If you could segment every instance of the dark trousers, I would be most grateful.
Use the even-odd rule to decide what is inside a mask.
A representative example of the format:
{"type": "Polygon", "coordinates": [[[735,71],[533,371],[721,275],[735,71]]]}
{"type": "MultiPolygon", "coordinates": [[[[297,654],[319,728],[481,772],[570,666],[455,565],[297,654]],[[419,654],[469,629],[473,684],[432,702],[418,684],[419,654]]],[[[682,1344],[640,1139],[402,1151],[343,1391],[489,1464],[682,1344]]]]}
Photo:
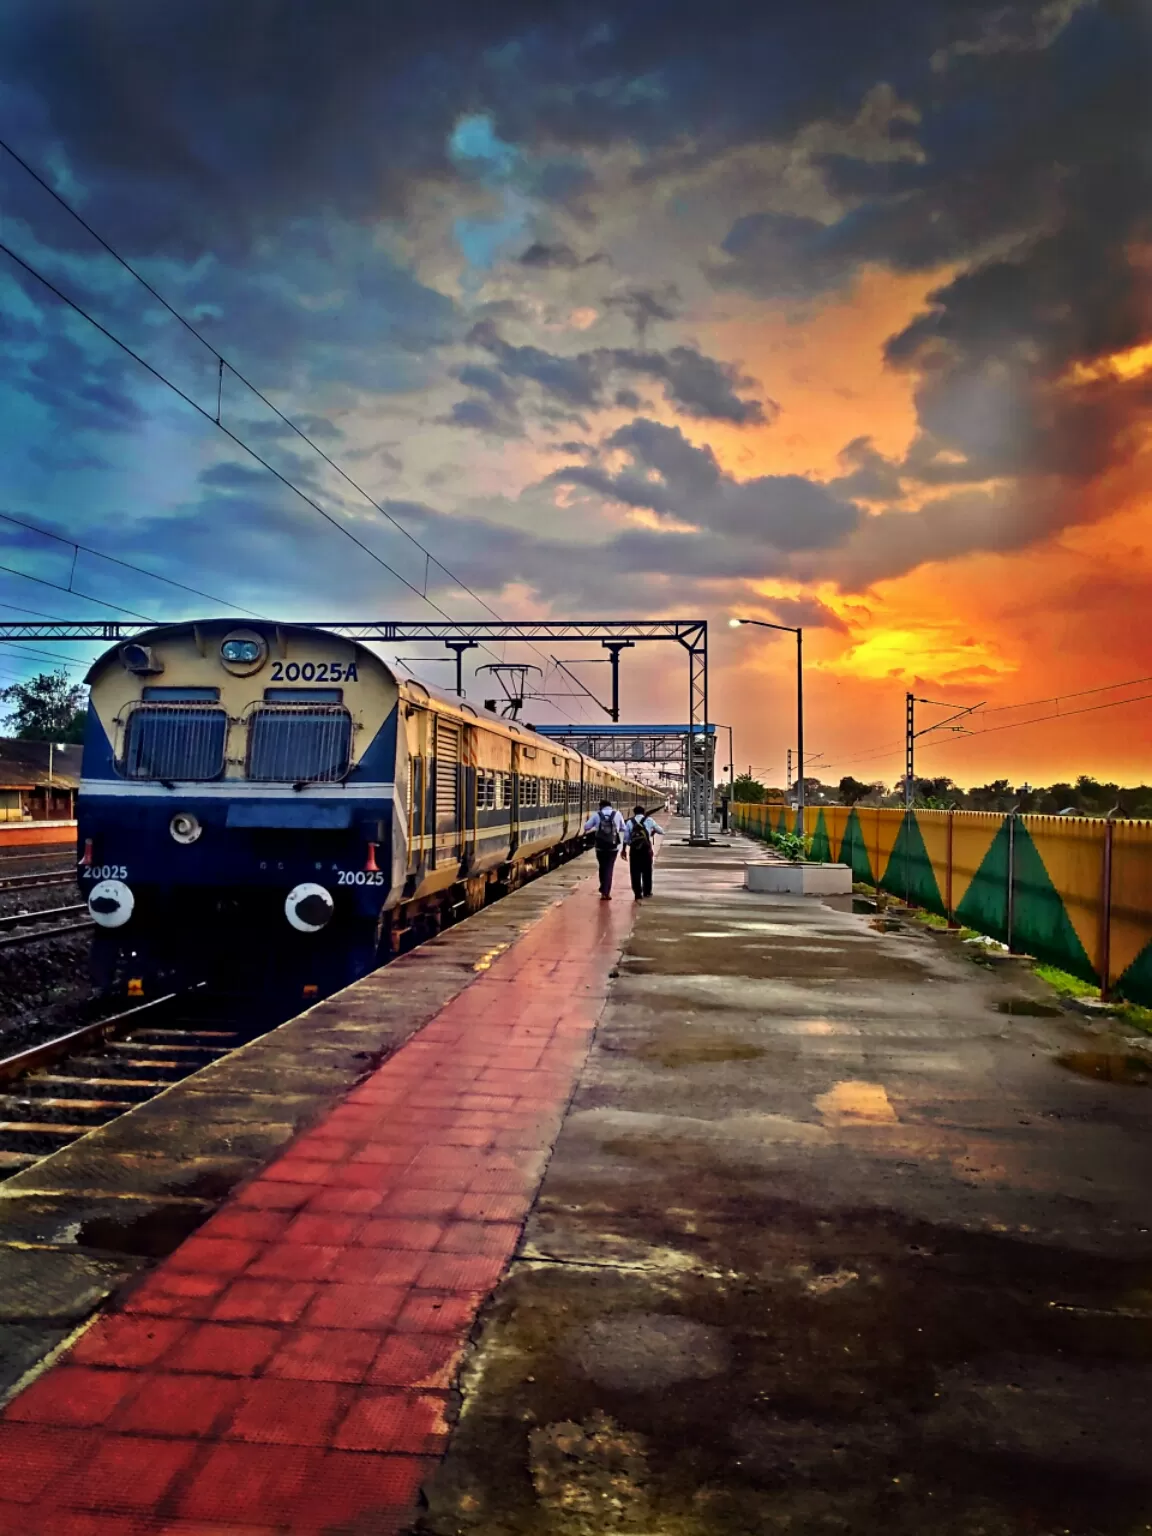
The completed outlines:
{"type": "Polygon", "coordinates": [[[616,862],[619,857],[619,851],[615,849],[596,848],[599,871],[599,887],[601,895],[610,895],[611,891],[616,862]]]}
{"type": "Polygon", "coordinates": [[[632,889],[635,896],[651,897],[652,893],[653,863],[653,854],[651,849],[644,850],[632,849],[628,854],[632,889]]]}

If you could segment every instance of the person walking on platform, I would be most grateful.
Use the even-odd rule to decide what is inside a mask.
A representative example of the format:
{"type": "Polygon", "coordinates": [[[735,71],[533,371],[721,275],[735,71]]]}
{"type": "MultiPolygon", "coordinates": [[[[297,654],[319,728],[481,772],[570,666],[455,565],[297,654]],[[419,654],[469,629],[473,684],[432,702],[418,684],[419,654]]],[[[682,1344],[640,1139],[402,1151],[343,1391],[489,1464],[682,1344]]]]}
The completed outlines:
{"type": "Polygon", "coordinates": [[[602,800],[599,811],[591,813],[584,825],[584,832],[593,834],[599,870],[599,886],[601,900],[610,900],[616,859],[624,838],[624,820],[609,800],[602,800]]]}
{"type": "Polygon", "coordinates": [[[652,885],[655,835],[664,836],[663,831],[651,817],[647,815],[643,806],[636,806],[632,815],[624,825],[623,839],[630,868],[631,883],[635,899],[641,899],[652,896],[652,885]]]}

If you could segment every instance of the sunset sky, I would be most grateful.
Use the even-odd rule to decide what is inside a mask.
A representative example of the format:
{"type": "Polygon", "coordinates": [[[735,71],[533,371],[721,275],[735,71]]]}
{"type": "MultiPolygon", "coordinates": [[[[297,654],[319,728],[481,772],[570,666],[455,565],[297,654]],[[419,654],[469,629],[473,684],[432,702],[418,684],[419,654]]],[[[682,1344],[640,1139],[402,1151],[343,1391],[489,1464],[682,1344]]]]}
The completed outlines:
{"type": "MultiPolygon", "coordinates": [[[[1152,573],[1149,410],[1152,403],[1152,27],[1140,0],[812,0],[812,4],[666,0],[325,0],[9,0],[0,13],[0,136],[226,358],[216,427],[218,361],[2,148],[0,241],[209,413],[205,418],[0,251],[2,469],[0,619],[249,612],[287,618],[441,617],[521,617],[706,617],[711,625],[713,719],[735,726],[736,762],[779,784],[795,730],[791,637],[727,626],[732,613],[806,627],[809,748],[822,779],[899,777],[905,694],[985,707],[971,737],[927,738],[919,767],[963,782],[1152,777],[1152,573]],[[238,370],[383,506],[387,521],[237,380],[238,370]],[[98,558],[103,553],[199,590],[204,598],[98,558]],[[235,439],[255,450],[338,525],[257,463],[235,439]]],[[[655,646],[624,657],[625,719],[683,719],[688,699],[683,653],[655,646]]],[[[0,684],[46,665],[43,645],[0,655],[0,684]]],[[[597,718],[590,702],[538,701],[529,719],[597,718]]],[[[608,669],[552,647],[597,692],[608,669]]],[[[450,667],[410,665],[446,685],[450,667]]]]}

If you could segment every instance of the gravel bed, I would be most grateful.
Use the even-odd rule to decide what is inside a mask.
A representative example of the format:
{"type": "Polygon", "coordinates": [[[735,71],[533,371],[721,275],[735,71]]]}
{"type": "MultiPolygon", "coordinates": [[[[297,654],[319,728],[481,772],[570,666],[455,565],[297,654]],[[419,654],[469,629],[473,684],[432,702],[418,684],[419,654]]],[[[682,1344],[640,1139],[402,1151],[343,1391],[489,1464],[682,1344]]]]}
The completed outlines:
{"type": "Polygon", "coordinates": [[[24,850],[0,851],[0,879],[23,874],[42,873],[52,870],[75,869],[77,858],[75,847],[71,844],[58,845],[32,846],[24,850]]]}
{"type": "Polygon", "coordinates": [[[32,913],[77,904],[85,899],[75,881],[70,880],[49,886],[35,886],[16,891],[0,891],[0,916],[8,916],[23,912],[32,913]]]}
{"type": "MultiPolygon", "coordinates": [[[[102,1004],[95,997],[88,970],[90,935],[83,932],[24,947],[0,950],[0,1056],[8,1055],[63,1034],[102,1013],[119,1011],[114,1007],[102,1004]]],[[[68,887],[60,887],[55,894],[68,893],[68,887]]]]}

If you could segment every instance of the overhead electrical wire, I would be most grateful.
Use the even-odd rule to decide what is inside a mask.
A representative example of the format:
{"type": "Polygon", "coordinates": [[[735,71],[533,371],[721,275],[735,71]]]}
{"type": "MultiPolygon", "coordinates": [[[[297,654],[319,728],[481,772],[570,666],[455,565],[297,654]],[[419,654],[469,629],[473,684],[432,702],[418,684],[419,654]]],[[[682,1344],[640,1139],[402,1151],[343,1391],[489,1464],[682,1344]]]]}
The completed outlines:
{"type": "Polygon", "coordinates": [[[0,569],[21,578],[85,600],[110,609],[115,612],[150,623],[160,622],[155,618],[86,594],[64,585],[19,569],[0,562],[0,569]]]}
{"type": "MultiPolygon", "coordinates": [[[[0,147],[124,269],[216,359],[219,367],[217,415],[211,414],[128,347],[41,274],[1,242],[0,249],[157,378],[220,429],[227,436],[417,596],[449,622],[455,621],[427,595],[427,571],[432,562],[458,587],[501,623],[504,617],[424,546],[412,533],[237,368],[126,259],[48,181],[5,140],[0,137],[0,147]],[[220,419],[219,402],[225,368],[426,557],[425,588],[423,592],[363,543],[302,490],[276,469],[225,426],[220,419]]],[[[539,655],[545,654],[529,641],[529,647],[539,655]]],[[[495,655],[487,645],[482,648],[495,655]]]]}
{"type": "MultiPolygon", "coordinates": [[[[455,622],[449,614],[329,513],[311,496],[282,473],[177,385],[115,335],[4,242],[0,240],[0,251],[92,326],[244,451],[276,479],[315,510],[322,518],[429,606],[450,624],[455,622]]],[[[93,598],[89,600],[148,622],[157,622],[148,616],[93,598]]],[[[482,648],[495,655],[488,646],[482,644],[482,648]]],[[[49,582],[63,591],[71,590],[49,582]]],[[[0,565],[0,569],[14,570],[10,567],[0,565]]],[[[17,570],[13,574],[22,575],[28,574],[17,570]]]]}
{"type": "Polygon", "coordinates": [[[128,345],[117,337],[92,315],[4,242],[0,241],[0,250],[63,303],[72,309],[123,352],[225,435],[286,487],[314,509],[320,516],[365,553],[376,563],[452,623],[450,616],[314,500],[311,496],[278,470],[188,394],[128,345]]]}
{"type": "Polygon", "coordinates": [[[148,578],[173,586],[191,594],[222,605],[249,617],[263,617],[250,609],[181,582],[173,578],[161,575],[120,557],[113,556],[59,533],[7,512],[0,511],[0,519],[66,545],[74,549],[140,574],[148,578]]]}
{"type": "MultiPolygon", "coordinates": [[[[978,739],[984,736],[1009,730],[1020,729],[1054,720],[1074,718],[1078,715],[1120,707],[1152,698],[1152,693],[1069,710],[1057,709],[1049,714],[959,733],[950,739],[923,743],[916,749],[919,753],[978,739]]],[[[1074,700],[1152,682],[1152,675],[1057,695],[975,711],[973,719],[1051,703],[1059,704],[1062,700],[1074,700]]],[[[843,768],[883,759],[904,745],[903,740],[894,740],[892,744],[853,758],[841,760],[826,766],[843,768]]]]}
{"type": "Polygon", "coordinates": [[[125,258],[26,160],[0,137],[0,147],[13,159],[63,208],[71,215],[102,248],[138,282],[224,367],[334,470],[450,579],[495,618],[502,621],[502,616],[437,558],[403,524],[360,485],[310,437],[241,372],[125,258]]]}

